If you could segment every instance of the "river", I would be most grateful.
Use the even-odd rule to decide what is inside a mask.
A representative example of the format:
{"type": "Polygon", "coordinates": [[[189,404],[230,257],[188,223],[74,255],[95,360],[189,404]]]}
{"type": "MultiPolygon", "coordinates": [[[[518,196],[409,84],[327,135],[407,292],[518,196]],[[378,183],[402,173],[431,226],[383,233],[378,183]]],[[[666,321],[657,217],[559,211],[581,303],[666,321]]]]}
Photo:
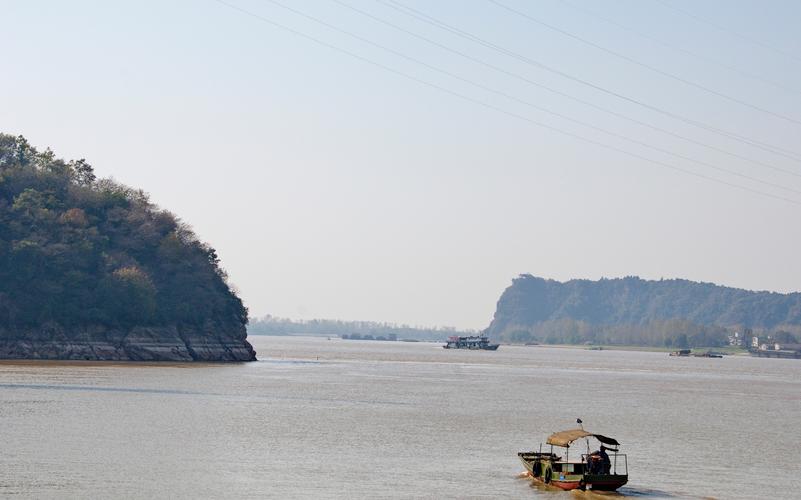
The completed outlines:
{"type": "Polygon", "coordinates": [[[516,452],[534,449],[554,431],[575,427],[577,416],[587,429],[617,438],[628,457],[630,481],[619,493],[640,498],[801,498],[799,459],[801,400],[801,361],[736,356],[721,359],[671,358],[662,353],[513,346],[502,346],[497,352],[444,350],[439,344],[251,336],[261,361],[244,364],[155,364],[71,362],[0,362],[0,496],[47,498],[540,498],[607,497],[591,493],[569,493],[541,488],[522,476],[516,452]]]}

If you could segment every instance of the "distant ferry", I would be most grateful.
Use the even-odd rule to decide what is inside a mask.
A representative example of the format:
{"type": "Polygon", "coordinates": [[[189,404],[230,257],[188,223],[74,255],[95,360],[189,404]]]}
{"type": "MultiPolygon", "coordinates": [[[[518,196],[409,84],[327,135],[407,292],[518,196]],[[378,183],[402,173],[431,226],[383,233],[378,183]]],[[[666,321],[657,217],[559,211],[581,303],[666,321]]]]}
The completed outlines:
{"type": "Polygon", "coordinates": [[[467,336],[465,337],[455,336],[448,337],[447,344],[442,347],[448,349],[460,349],[483,350],[497,350],[499,346],[498,344],[490,344],[489,339],[485,336],[467,336]]]}

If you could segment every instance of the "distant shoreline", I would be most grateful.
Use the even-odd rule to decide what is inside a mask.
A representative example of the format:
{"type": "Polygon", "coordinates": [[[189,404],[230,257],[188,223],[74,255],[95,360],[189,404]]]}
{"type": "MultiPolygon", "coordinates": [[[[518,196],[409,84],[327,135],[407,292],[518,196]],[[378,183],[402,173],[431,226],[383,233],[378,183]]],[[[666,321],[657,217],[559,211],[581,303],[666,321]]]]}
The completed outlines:
{"type": "MultiPolygon", "coordinates": [[[[502,347],[507,346],[537,348],[552,348],[582,350],[607,350],[669,353],[678,350],[674,347],[644,346],[630,345],[617,345],[595,344],[590,345],[570,344],[544,344],[501,343],[502,347]]],[[[695,352],[701,352],[712,351],[727,355],[738,355],[749,356],[749,352],[737,347],[726,346],[724,347],[696,347],[688,348],[695,352]]],[[[248,335],[258,336],[293,337],[313,337],[317,338],[326,337],[342,339],[339,334],[306,333],[249,333],[248,335]]],[[[356,340],[378,342],[395,342],[445,343],[447,339],[437,340],[424,340],[406,339],[388,340],[359,338],[361,339],[345,339],[349,341],[356,340]]]]}
{"type": "MultiPolygon", "coordinates": [[[[540,347],[561,348],[585,350],[605,350],[628,351],[655,352],[668,353],[678,350],[674,347],[645,346],[629,345],[616,345],[596,344],[590,345],[568,344],[536,344],[530,345],[522,344],[511,343],[502,345],[529,347],[535,348],[540,347]]],[[[725,347],[696,347],[688,348],[695,352],[701,352],[712,351],[727,355],[749,355],[749,352],[740,348],[727,346],[725,347]]]]}

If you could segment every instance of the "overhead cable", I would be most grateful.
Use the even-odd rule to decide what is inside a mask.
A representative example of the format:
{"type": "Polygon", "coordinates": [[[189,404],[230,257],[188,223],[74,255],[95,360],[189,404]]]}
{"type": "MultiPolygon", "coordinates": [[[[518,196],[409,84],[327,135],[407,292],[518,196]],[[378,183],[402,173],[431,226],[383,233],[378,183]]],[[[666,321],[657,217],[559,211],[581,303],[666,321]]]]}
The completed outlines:
{"type": "Polygon", "coordinates": [[[782,49],[743,34],[718,24],[706,18],[701,17],[686,10],[676,6],[674,2],[667,2],[663,0],[654,0],[667,8],[682,14],[701,23],[706,24],[731,35],[741,39],[751,44],[774,52],[801,63],[801,57],[782,49]]]}
{"type": "Polygon", "coordinates": [[[310,35],[272,20],[268,18],[230,3],[224,0],[214,0],[222,5],[277,28],[318,44],[407,79],[440,91],[461,99],[543,128],[607,149],[660,166],[720,184],[801,206],[801,201],[774,194],[713,177],[668,163],[650,158],[568,131],[534,120],[530,118],[460,93],[401,71],[310,35]]]}
{"type": "Polygon", "coordinates": [[[773,154],[782,156],[795,161],[801,163],[801,153],[794,152],[722,129],[701,121],[695,120],[622,94],[552,67],[541,62],[487,41],[458,28],[454,27],[418,10],[393,0],[375,0],[380,3],[407,15],[445,30],[525,63],[558,75],[606,94],[683,122],[694,126],[732,139],[773,154]]]}
{"type": "Polygon", "coordinates": [[[568,0],[559,0],[564,4],[587,15],[594,17],[628,32],[674,51],[679,52],[688,56],[695,58],[708,64],[712,64],[744,77],[767,84],[788,92],[796,94],[801,94],[801,90],[797,89],[755,73],[749,72],[735,66],[676,45],[639,30],[626,25],[616,20],[568,0]]]}
{"type": "Polygon", "coordinates": [[[644,68],[655,73],[735,103],[797,125],[801,125],[801,121],[794,118],[753,104],[743,100],[718,91],[711,88],[663,70],[591,41],[578,35],[557,27],[532,16],[522,11],[512,8],[497,0],[486,0],[489,2],[507,11],[517,15],[531,22],[571,38],[592,47],[612,55],[630,63],[644,68]]]}
{"type": "Polygon", "coordinates": [[[567,93],[555,88],[548,86],[516,73],[511,72],[496,65],[422,35],[390,22],[340,0],[331,0],[338,4],[373,20],[433,45],[506,75],[547,91],[601,111],[611,115],[702,147],[757,165],[798,177],[801,177],[801,173],[758,160],[702,142],[697,140],[640,120],[567,93]]]}
{"type": "Polygon", "coordinates": [[[415,63],[434,71],[486,91],[543,112],[571,122],[661,153],[714,169],[735,176],[771,187],[795,193],[801,195],[801,190],[785,185],[766,181],[756,177],[741,173],[700,160],[626,136],[572,117],[519,98],[507,93],[463,77],[418,59],[339,27],[316,17],[275,0],[266,0],[266,1],[335,31],[388,52],[394,55],[415,63]]]}

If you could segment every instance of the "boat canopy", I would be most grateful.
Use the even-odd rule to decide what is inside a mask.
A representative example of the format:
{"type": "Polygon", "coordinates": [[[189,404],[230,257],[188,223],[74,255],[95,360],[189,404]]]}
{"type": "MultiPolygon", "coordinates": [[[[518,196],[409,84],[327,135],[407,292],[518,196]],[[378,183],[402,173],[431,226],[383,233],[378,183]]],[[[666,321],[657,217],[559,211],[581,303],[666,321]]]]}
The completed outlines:
{"type": "Polygon", "coordinates": [[[582,429],[571,429],[573,430],[559,431],[548,437],[547,444],[562,447],[569,447],[573,441],[586,437],[593,437],[602,443],[612,446],[619,446],[619,442],[615,439],[598,434],[591,433],[582,429]]]}

